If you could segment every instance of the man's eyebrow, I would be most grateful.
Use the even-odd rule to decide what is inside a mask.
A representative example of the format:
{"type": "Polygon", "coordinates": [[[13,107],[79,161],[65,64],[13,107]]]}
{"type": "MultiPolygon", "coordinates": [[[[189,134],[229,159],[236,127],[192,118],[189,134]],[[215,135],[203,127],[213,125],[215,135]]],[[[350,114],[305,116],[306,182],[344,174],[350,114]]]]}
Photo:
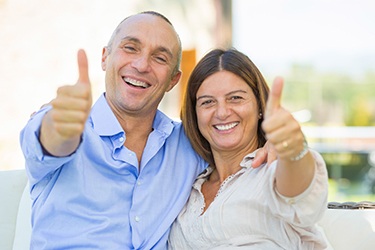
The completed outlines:
{"type": "MultiPolygon", "coordinates": [[[[130,41],[138,44],[142,44],[142,43],[138,38],[131,36],[126,36],[122,38],[121,41],[122,42],[126,41],[130,41]]],[[[173,59],[174,57],[173,58],[173,53],[167,48],[163,46],[159,46],[156,50],[156,51],[161,52],[168,54],[169,57],[173,59]]]]}
{"type": "Polygon", "coordinates": [[[159,46],[158,51],[163,52],[167,54],[168,54],[168,55],[172,60],[173,58],[173,54],[168,48],[161,46],[159,46]]]}
{"type": "Polygon", "coordinates": [[[130,36],[126,36],[122,38],[121,41],[121,42],[126,41],[131,41],[137,43],[141,43],[141,42],[138,38],[130,36]]]}

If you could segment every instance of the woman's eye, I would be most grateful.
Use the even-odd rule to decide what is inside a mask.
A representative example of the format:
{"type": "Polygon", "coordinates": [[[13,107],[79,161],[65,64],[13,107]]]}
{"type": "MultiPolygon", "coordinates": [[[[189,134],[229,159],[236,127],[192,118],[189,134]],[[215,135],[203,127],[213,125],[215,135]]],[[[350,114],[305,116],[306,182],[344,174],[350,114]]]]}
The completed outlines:
{"type": "Polygon", "coordinates": [[[201,102],[200,105],[201,106],[208,106],[214,103],[213,102],[212,100],[205,100],[201,102]]]}
{"type": "Polygon", "coordinates": [[[242,100],[243,98],[240,96],[233,96],[229,99],[231,100],[238,101],[238,100],[242,100]]]}

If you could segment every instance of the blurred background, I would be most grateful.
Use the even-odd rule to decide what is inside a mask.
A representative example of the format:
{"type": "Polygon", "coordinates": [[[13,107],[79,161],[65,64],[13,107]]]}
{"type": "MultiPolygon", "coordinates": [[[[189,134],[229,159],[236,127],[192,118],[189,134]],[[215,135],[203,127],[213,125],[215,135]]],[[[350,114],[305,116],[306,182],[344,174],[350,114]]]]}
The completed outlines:
{"type": "Polygon", "coordinates": [[[180,84],[168,94],[159,107],[172,117],[178,119],[180,101],[184,85],[194,65],[206,52],[215,47],[234,47],[246,53],[260,69],[269,83],[278,75],[285,77],[285,89],[283,93],[283,105],[292,112],[301,124],[311,147],[321,153],[326,161],[330,179],[329,201],[352,201],[375,200],[375,5],[373,0],[303,0],[151,0],[147,1],[131,0],[68,0],[62,1],[32,0],[0,0],[0,45],[2,49],[0,59],[0,116],[2,120],[0,130],[0,170],[24,168],[24,160],[19,145],[19,133],[32,113],[55,96],[56,89],[61,85],[74,84],[77,78],[76,53],[79,48],[84,48],[88,54],[90,75],[92,81],[94,100],[104,91],[104,73],[100,68],[101,52],[118,23],[127,16],[145,10],[155,10],[167,16],[174,25],[182,40],[183,50],[182,69],[184,73],[180,84]]]}

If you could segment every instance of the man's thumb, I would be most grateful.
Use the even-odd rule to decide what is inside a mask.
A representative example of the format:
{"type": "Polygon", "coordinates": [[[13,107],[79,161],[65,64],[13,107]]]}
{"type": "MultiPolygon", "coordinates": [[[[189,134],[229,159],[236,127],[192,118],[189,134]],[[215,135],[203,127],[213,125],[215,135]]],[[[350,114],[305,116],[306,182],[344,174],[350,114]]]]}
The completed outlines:
{"type": "Polygon", "coordinates": [[[77,54],[77,56],[79,75],[77,84],[90,84],[89,76],[88,71],[88,62],[86,54],[84,50],[82,49],[80,49],[77,54]]]}

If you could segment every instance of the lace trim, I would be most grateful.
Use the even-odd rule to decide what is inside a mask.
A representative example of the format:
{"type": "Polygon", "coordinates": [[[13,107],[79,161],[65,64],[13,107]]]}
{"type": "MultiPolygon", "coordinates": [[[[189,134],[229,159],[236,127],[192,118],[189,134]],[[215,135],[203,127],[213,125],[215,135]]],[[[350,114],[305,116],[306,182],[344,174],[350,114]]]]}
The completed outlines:
{"type": "Polygon", "coordinates": [[[216,195],[215,194],[215,198],[219,196],[217,195],[220,195],[226,187],[226,186],[230,185],[226,183],[229,183],[238,173],[238,172],[229,176],[222,182],[216,195]]]}
{"type": "MultiPolygon", "coordinates": [[[[236,177],[244,173],[245,169],[242,169],[237,172],[227,177],[221,184],[218,191],[215,196],[214,200],[227,188],[233,183],[231,181],[236,177]]],[[[198,185],[195,185],[198,183],[195,183],[194,187],[195,187],[199,194],[199,199],[201,200],[200,205],[201,203],[200,209],[199,207],[200,214],[203,214],[206,207],[205,198],[201,190],[204,183],[205,182],[207,181],[208,176],[203,177],[205,178],[203,182],[198,185]]]]}

